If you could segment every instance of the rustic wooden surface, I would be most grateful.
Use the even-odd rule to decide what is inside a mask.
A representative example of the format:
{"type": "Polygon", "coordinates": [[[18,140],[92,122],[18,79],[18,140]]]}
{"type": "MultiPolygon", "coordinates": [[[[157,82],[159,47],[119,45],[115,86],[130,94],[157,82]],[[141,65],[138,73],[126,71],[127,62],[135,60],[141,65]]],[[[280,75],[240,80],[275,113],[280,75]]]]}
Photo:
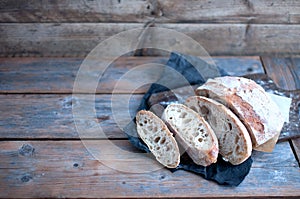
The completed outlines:
{"type": "MultiPolygon", "coordinates": [[[[178,0],[110,0],[104,1],[100,0],[46,1],[41,2],[36,1],[0,0],[0,57],[52,56],[65,57],[72,57],[85,56],[99,43],[120,32],[140,27],[142,33],[148,26],[169,28],[186,34],[198,42],[212,55],[266,55],[274,53],[284,55],[296,55],[300,53],[300,5],[299,1],[295,0],[282,1],[278,0],[230,0],[226,1],[210,0],[193,1],[189,0],[184,3],[178,0]]],[[[163,53],[156,51],[145,51],[143,55],[164,55],[163,53]]],[[[148,39],[151,35],[145,34],[148,39]]]]}
{"type": "MultiPolygon", "coordinates": [[[[96,45],[112,36],[123,31],[139,28],[143,31],[144,24],[140,23],[39,23],[0,23],[0,37],[4,39],[0,39],[0,57],[48,56],[71,57],[86,56],[96,45]]],[[[274,53],[278,54],[291,55],[299,54],[300,50],[300,34],[300,24],[291,25],[273,24],[213,24],[181,23],[183,24],[173,23],[154,24],[152,26],[171,29],[183,33],[192,38],[200,44],[212,55],[260,55],[274,53]]],[[[158,35],[145,34],[146,41],[156,42],[158,35]]],[[[178,40],[179,44],[183,41],[178,40]]],[[[170,40],[172,46],[173,40],[170,40]]],[[[182,44],[183,48],[186,45],[182,44]]]]}
{"type": "Polygon", "coordinates": [[[275,0],[253,0],[249,1],[239,0],[229,0],[220,2],[219,0],[187,1],[183,6],[181,0],[133,0],[119,1],[113,0],[99,1],[79,0],[65,1],[67,0],[55,1],[46,1],[42,3],[37,1],[24,1],[12,0],[6,1],[2,0],[0,10],[0,22],[24,22],[28,23],[37,22],[37,23],[44,22],[146,22],[152,20],[162,23],[176,22],[211,23],[255,23],[278,24],[282,23],[289,24],[293,24],[300,23],[299,3],[294,0],[285,1],[275,0]]]}
{"type": "Polygon", "coordinates": [[[293,148],[294,152],[295,155],[299,165],[300,167],[300,138],[295,139],[291,140],[291,144],[293,148]]]}
{"type": "MultiPolygon", "coordinates": [[[[85,59],[81,58],[31,58],[13,58],[9,59],[5,58],[0,58],[0,93],[54,93],[71,94],[73,90],[74,81],[81,63],[85,59]]],[[[168,57],[121,57],[114,62],[106,70],[96,91],[96,93],[112,93],[113,90],[116,93],[127,93],[132,90],[127,89],[133,87],[136,82],[135,82],[133,78],[132,82],[125,81],[120,78],[129,71],[140,65],[150,63],[166,64],[168,57]],[[114,89],[116,82],[120,83],[118,87],[114,89]]],[[[263,69],[259,57],[213,57],[215,64],[225,69],[230,74],[241,75],[247,73],[263,73],[263,69]],[[234,67],[238,65],[239,67],[234,67]]],[[[147,87],[142,87],[133,91],[135,93],[144,93],[147,89],[147,87]]]]}
{"type": "MultiPolygon", "coordinates": [[[[138,172],[155,165],[155,161],[143,154],[138,153],[129,143],[117,124],[126,124],[128,115],[133,115],[147,86],[140,87],[132,91],[135,81],[124,81],[121,77],[135,67],[147,63],[165,64],[167,59],[166,52],[150,49],[143,49],[128,53],[128,55],[151,56],[157,55],[166,57],[123,57],[114,62],[104,74],[96,90],[95,101],[89,100],[80,103],[72,94],[74,81],[83,58],[100,42],[120,32],[140,28],[141,33],[138,37],[138,47],[147,42],[159,42],[159,35],[151,35],[147,27],[160,27],[172,29],[186,34],[202,45],[211,55],[224,56],[214,58],[217,65],[228,70],[231,76],[265,72],[283,89],[300,89],[300,2],[296,0],[229,0],[225,1],[211,0],[195,1],[189,0],[183,3],[178,0],[103,0],[40,1],[0,0],[0,198],[45,198],[158,197],[243,198],[247,197],[260,198],[294,197],[299,199],[300,193],[300,139],[294,139],[277,144],[274,153],[253,152],[254,161],[253,167],[243,183],[237,187],[220,186],[189,172],[179,171],[172,173],[166,169],[145,173],[138,172]],[[72,106],[84,106],[94,102],[94,110],[86,109],[87,118],[75,118],[82,125],[87,133],[79,137],[72,113],[72,106]],[[128,157],[111,149],[109,143],[113,143],[121,149],[128,152],[137,152],[128,157]],[[116,121],[111,109],[112,101],[117,108],[125,107],[127,111],[118,111],[120,120],[116,121]],[[106,159],[98,161],[91,152],[99,150],[106,159]],[[97,127],[104,128],[105,136],[97,134],[97,127]],[[129,105],[124,99],[131,97],[129,105]],[[243,55],[254,57],[235,57],[243,55]],[[125,173],[122,169],[130,170],[125,173]],[[142,161],[135,158],[142,157],[142,161]]],[[[183,45],[183,50],[189,50],[190,46],[183,45]]],[[[181,41],[172,40],[171,43],[181,44],[181,41]]],[[[80,90],[85,94],[87,90],[80,90]]]]}
{"type": "MultiPolygon", "coordinates": [[[[54,94],[50,95],[42,95],[32,94],[18,95],[13,94],[9,95],[0,95],[0,105],[2,114],[0,114],[0,139],[74,139],[80,139],[75,127],[72,109],[72,105],[76,105],[80,101],[71,95],[58,95],[54,94]]],[[[93,120],[86,120],[86,118],[81,118],[80,121],[87,129],[96,129],[86,134],[80,138],[126,138],[126,136],[119,128],[114,119],[113,114],[111,109],[112,97],[111,95],[96,95],[95,108],[96,113],[92,119],[93,120]],[[98,135],[97,128],[98,124],[106,132],[106,136],[98,135]]],[[[129,110],[133,115],[138,106],[138,105],[143,95],[132,95],[131,100],[132,105],[129,110]]],[[[124,107],[128,106],[124,100],[125,94],[119,95],[113,98],[116,105],[124,107]]],[[[126,112],[119,112],[120,123],[126,122],[126,112]]],[[[82,106],[93,103],[93,101],[81,100],[79,105],[82,106]]]]}
{"type": "MultiPolygon", "coordinates": [[[[183,171],[179,171],[172,173],[164,168],[153,172],[143,173],[135,173],[134,171],[147,166],[145,162],[138,161],[134,158],[121,162],[117,160],[121,158],[116,154],[107,154],[112,159],[104,164],[96,160],[86,149],[80,141],[10,141],[8,142],[0,142],[0,156],[1,160],[0,165],[1,170],[0,177],[2,180],[0,187],[0,196],[8,198],[15,197],[22,198],[28,196],[37,198],[52,197],[69,198],[86,197],[90,198],[107,197],[196,197],[206,198],[215,197],[221,198],[224,197],[264,197],[295,196],[300,195],[300,180],[299,169],[297,164],[287,142],[278,144],[274,152],[270,154],[262,153],[255,153],[253,167],[243,183],[236,187],[232,187],[220,186],[213,182],[205,180],[197,175],[183,171]],[[112,168],[118,162],[119,166],[132,168],[133,172],[121,172],[112,168]]],[[[124,150],[135,151],[127,141],[110,141],[124,150]]],[[[91,141],[89,148],[109,147],[105,141],[91,141]]]]}
{"type": "MultiPolygon", "coordinates": [[[[238,198],[249,197],[263,198],[268,197],[300,197],[299,153],[300,145],[299,139],[278,143],[272,153],[253,152],[254,163],[249,175],[238,187],[221,186],[189,172],[179,171],[172,173],[166,169],[162,169],[147,173],[138,173],[153,165],[153,161],[133,148],[117,126],[110,108],[113,99],[119,107],[126,106],[125,98],[131,96],[130,105],[126,105],[130,114],[134,114],[145,89],[140,90],[133,94],[128,93],[125,87],[120,89],[116,94],[117,98],[111,98],[112,85],[117,79],[134,67],[149,62],[166,63],[167,57],[133,57],[121,58],[115,62],[107,72],[106,81],[108,81],[106,88],[97,90],[95,97],[95,117],[90,120],[84,119],[80,120],[86,127],[88,134],[84,138],[98,138],[80,140],[74,124],[74,120],[72,116],[72,105],[79,106],[84,106],[87,102],[79,104],[76,99],[72,98],[72,88],[74,79],[82,59],[78,58],[0,58],[0,65],[0,170],[0,198],[42,198],[49,197],[78,198],[87,197],[91,198],[108,197],[178,197],[223,198],[234,197],[238,198]],[[98,125],[105,129],[110,140],[97,136],[96,132],[88,130],[98,125]],[[116,148],[136,153],[127,157],[110,149],[108,143],[113,143],[116,148]],[[92,152],[101,149],[105,159],[98,161],[92,152]],[[137,160],[136,156],[143,157],[143,161],[137,160]],[[122,169],[131,170],[125,173],[122,169]]],[[[300,69],[297,58],[283,58],[291,61],[277,62],[279,58],[261,57],[214,57],[215,62],[221,67],[228,69],[231,75],[239,75],[255,73],[270,72],[270,75],[278,85],[284,88],[298,88],[296,84],[300,69]],[[285,67],[289,69],[289,73],[277,72],[267,68],[276,67],[276,63],[282,63],[280,71],[285,67]],[[290,77],[291,73],[294,81],[287,81],[282,77],[290,77]]]]}
{"type": "Polygon", "coordinates": [[[299,68],[300,62],[300,58],[288,58],[262,57],[262,60],[266,70],[266,73],[282,88],[288,90],[292,90],[299,89],[300,87],[300,79],[299,81],[300,72],[299,68]],[[277,75],[280,74],[282,75],[277,75]]]}

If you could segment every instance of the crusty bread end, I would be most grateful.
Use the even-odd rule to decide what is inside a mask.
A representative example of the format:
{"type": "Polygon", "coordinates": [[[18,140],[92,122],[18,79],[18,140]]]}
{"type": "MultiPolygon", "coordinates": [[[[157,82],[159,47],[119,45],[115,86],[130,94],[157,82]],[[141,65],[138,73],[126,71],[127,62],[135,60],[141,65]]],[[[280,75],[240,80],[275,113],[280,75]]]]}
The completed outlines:
{"type": "Polygon", "coordinates": [[[153,113],[149,111],[142,110],[137,113],[136,117],[137,131],[139,136],[146,144],[152,153],[161,164],[169,168],[175,168],[179,165],[180,159],[180,154],[178,146],[176,141],[172,134],[169,130],[164,122],[153,113]]]}

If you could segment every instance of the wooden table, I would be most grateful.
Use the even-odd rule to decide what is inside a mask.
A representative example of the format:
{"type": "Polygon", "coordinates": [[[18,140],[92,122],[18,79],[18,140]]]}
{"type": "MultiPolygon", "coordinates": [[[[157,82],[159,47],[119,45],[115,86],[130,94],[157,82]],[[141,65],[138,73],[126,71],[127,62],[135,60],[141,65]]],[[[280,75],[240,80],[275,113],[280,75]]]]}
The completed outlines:
{"type": "MultiPolygon", "coordinates": [[[[0,198],[33,198],[56,197],[62,198],[135,197],[185,197],[216,198],[234,197],[238,198],[249,197],[300,197],[300,171],[299,167],[300,149],[300,139],[291,139],[277,144],[275,150],[271,153],[253,152],[254,163],[249,174],[243,182],[237,187],[220,186],[197,175],[184,171],[179,171],[172,173],[166,169],[145,173],[125,172],[113,169],[93,157],[81,142],[75,127],[72,114],[72,105],[76,104],[76,99],[72,99],[72,90],[77,71],[83,59],[79,58],[0,58],[0,188],[0,198]]],[[[146,63],[166,63],[167,57],[124,57],[119,59],[107,70],[102,82],[97,89],[95,110],[97,116],[91,120],[85,121],[87,128],[94,125],[100,125],[105,130],[110,141],[125,150],[135,151],[115,122],[110,108],[111,96],[114,86],[121,76],[134,67],[146,63]]],[[[242,75],[250,73],[267,73],[280,87],[291,90],[300,88],[300,58],[293,58],[254,57],[214,57],[217,64],[226,69],[233,75],[242,75]]],[[[133,82],[121,82],[122,87],[114,91],[120,104],[124,103],[122,100],[125,95],[132,95],[131,99],[130,112],[134,113],[146,89],[142,87],[138,89],[132,94],[128,93],[127,86],[133,82]]],[[[108,157],[112,156],[110,164],[118,163],[125,167],[129,165],[139,169],[146,163],[139,162],[133,157],[123,164],[116,159],[117,154],[107,153],[108,157]]],[[[106,147],[107,141],[103,138],[83,137],[95,143],[94,147],[106,147]]]]}

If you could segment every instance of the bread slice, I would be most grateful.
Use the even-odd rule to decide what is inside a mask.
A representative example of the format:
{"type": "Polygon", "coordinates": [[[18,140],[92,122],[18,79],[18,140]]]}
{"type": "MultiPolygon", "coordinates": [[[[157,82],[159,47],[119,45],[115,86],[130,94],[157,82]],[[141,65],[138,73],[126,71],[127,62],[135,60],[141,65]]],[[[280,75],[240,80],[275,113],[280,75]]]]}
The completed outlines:
{"type": "Polygon", "coordinates": [[[162,118],[169,126],[171,130],[173,130],[175,134],[175,138],[183,147],[194,162],[199,165],[207,166],[217,161],[218,151],[218,142],[217,138],[209,124],[197,113],[184,105],[180,104],[172,104],[167,106],[163,113],[162,118]]]}
{"type": "Polygon", "coordinates": [[[164,122],[154,114],[149,111],[142,110],[137,113],[136,117],[137,131],[140,137],[146,144],[157,160],[159,162],[163,165],[169,168],[175,168],[179,165],[180,159],[180,154],[178,146],[176,141],[172,134],[169,130],[164,122]]]}
{"type": "Polygon", "coordinates": [[[263,88],[250,79],[239,77],[226,76],[210,79],[203,85],[196,89],[196,94],[208,97],[217,101],[230,108],[239,118],[247,128],[252,140],[253,149],[269,152],[273,150],[278,137],[284,123],[284,120],[277,106],[266,93],[263,88]]]}
{"type": "Polygon", "coordinates": [[[204,97],[198,96],[191,96],[186,100],[185,105],[200,114],[210,125],[214,131],[218,139],[219,147],[219,152],[223,157],[224,159],[228,160],[231,164],[236,165],[240,164],[250,157],[252,150],[252,146],[251,139],[248,132],[246,128],[243,124],[233,112],[223,105],[219,103],[214,100],[204,97]]]}

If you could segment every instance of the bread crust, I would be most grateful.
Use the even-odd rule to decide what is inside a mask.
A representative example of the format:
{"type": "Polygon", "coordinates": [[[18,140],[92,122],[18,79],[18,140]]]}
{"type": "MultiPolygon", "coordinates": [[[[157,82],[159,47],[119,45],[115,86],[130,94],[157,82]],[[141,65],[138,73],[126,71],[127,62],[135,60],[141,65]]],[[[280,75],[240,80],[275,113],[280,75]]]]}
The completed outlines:
{"type": "Polygon", "coordinates": [[[181,145],[194,162],[199,165],[206,166],[216,162],[217,160],[219,150],[217,137],[210,126],[201,116],[191,109],[182,104],[172,104],[167,106],[163,113],[162,118],[168,125],[172,129],[175,134],[175,138],[181,145]]]}
{"type": "Polygon", "coordinates": [[[223,157],[224,159],[228,160],[231,164],[236,165],[240,164],[250,157],[252,150],[252,144],[251,139],[248,132],[246,128],[243,124],[233,112],[229,109],[220,103],[214,100],[205,97],[199,96],[191,96],[186,100],[185,105],[192,109],[198,113],[208,122],[214,131],[218,139],[219,147],[219,152],[223,157]]]}
{"type": "Polygon", "coordinates": [[[247,128],[252,140],[253,149],[264,151],[272,151],[282,128],[284,123],[284,120],[277,106],[266,93],[263,88],[250,79],[239,77],[226,76],[210,79],[203,85],[196,89],[196,94],[208,97],[217,101],[230,108],[239,118],[247,128]],[[269,144],[263,145],[268,142],[269,144]]]}

